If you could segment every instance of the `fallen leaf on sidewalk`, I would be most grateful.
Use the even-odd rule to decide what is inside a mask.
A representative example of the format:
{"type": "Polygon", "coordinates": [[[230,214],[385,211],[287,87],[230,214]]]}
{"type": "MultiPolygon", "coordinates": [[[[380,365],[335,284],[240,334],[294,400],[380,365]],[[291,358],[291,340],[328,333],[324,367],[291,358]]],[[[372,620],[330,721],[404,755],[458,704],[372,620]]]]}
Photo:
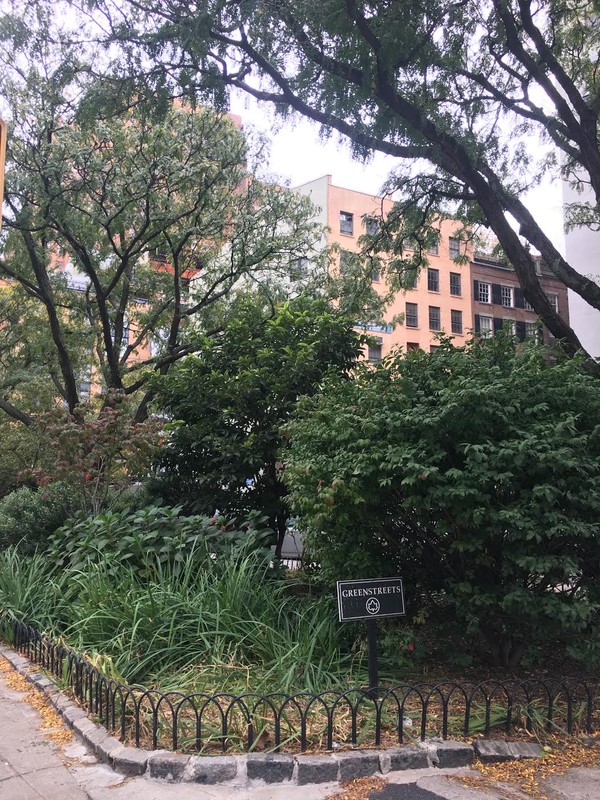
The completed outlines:
{"type": "MultiPolygon", "coordinates": [[[[478,788],[483,788],[484,784],[491,785],[497,782],[511,785],[535,800],[548,800],[541,787],[544,780],[554,775],[562,775],[570,769],[578,767],[600,767],[600,743],[590,746],[574,738],[554,742],[550,748],[541,759],[527,759],[495,763],[487,763],[475,762],[472,767],[479,772],[481,776],[478,788]]],[[[471,787],[479,780],[474,776],[451,776],[449,779],[471,787]]]]}
{"type": "Polygon", "coordinates": [[[41,719],[40,727],[44,732],[45,737],[56,744],[64,745],[72,741],[72,734],[66,727],[60,715],[51,707],[45,694],[31,684],[21,675],[12,666],[6,659],[0,657],[0,670],[8,687],[15,691],[23,692],[24,696],[20,702],[26,702],[38,711],[41,719]]]}
{"type": "Polygon", "coordinates": [[[378,777],[367,777],[365,778],[355,779],[351,781],[342,782],[340,785],[343,793],[335,793],[329,796],[326,800],[365,800],[371,792],[377,791],[382,789],[386,786],[386,781],[378,777]]]}

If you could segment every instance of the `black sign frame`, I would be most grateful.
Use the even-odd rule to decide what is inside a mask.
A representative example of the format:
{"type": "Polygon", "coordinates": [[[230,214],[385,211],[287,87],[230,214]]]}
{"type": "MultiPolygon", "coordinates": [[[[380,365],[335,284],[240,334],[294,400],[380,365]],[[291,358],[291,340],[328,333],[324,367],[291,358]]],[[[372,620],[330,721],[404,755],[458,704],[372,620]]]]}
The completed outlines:
{"type": "Polygon", "coordinates": [[[402,616],[406,614],[402,578],[398,577],[389,578],[337,581],[337,596],[339,621],[375,620],[393,616],[402,616]],[[365,594],[344,595],[345,591],[361,592],[365,591],[365,594]],[[370,600],[375,600],[371,609],[366,606],[370,600]],[[362,601],[364,597],[364,611],[361,612],[362,601]]]}

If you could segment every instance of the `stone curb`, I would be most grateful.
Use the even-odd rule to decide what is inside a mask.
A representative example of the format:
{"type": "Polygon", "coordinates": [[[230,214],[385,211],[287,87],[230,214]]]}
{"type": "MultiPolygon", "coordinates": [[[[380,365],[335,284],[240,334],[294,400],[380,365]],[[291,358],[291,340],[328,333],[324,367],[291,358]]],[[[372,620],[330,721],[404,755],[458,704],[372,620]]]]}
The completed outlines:
{"type": "Polygon", "coordinates": [[[303,785],[350,780],[407,769],[456,768],[469,766],[475,755],[482,761],[490,762],[542,757],[542,748],[532,743],[508,743],[504,741],[476,740],[473,746],[457,741],[432,739],[417,745],[381,750],[350,750],[332,754],[309,755],[267,754],[252,753],[238,756],[194,756],[173,753],[165,750],[149,751],[124,745],[104,728],[90,720],[84,710],[60,691],[47,675],[33,671],[29,661],[12,650],[0,646],[0,654],[33,685],[48,696],[49,701],[66,723],[98,759],[110,765],[114,770],[129,776],[142,776],[171,783],[222,784],[245,787],[274,784],[303,785]]]}

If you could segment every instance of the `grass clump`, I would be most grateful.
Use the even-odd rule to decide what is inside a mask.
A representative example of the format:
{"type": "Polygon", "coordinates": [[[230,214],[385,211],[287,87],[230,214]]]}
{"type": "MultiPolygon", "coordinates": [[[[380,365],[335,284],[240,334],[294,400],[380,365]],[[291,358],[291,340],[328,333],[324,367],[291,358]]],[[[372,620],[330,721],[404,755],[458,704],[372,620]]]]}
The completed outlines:
{"type": "Polygon", "coordinates": [[[348,686],[348,680],[364,679],[351,654],[342,652],[341,631],[330,599],[292,594],[284,572],[274,569],[260,551],[219,558],[199,545],[174,562],[158,562],[154,571],[139,571],[126,563],[89,563],[60,570],[39,557],[28,559],[11,550],[0,553],[0,604],[2,619],[21,618],[37,627],[63,635],[70,646],[88,655],[112,677],[165,690],[217,693],[321,691],[348,686]]]}

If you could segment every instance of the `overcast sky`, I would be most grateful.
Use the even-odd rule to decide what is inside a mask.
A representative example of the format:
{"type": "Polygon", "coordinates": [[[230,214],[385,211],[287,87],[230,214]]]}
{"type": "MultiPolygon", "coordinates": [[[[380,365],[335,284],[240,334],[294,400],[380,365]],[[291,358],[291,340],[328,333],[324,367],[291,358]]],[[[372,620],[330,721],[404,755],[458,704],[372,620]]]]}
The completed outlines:
{"type": "MultiPolygon", "coordinates": [[[[376,195],[380,190],[387,176],[397,161],[392,157],[377,153],[366,165],[353,160],[350,149],[335,133],[328,141],[322,141],[319,136],[319,126],[305,119],[296,120],[282,123],[267,104],[258,104],[246,95],[232,98],[232,111],[240,115],[245,123],[267,135],[271,142],[270,169],[274,174],[294,186],[328,174],[332,175],[332,180],[335,185],[376,195]]],[[[563,253],[562,208],[562,193],[560,181],[556,180],[552,184],[548,181],[533,192],[525,200],[546,233],[563,253]]]]}

